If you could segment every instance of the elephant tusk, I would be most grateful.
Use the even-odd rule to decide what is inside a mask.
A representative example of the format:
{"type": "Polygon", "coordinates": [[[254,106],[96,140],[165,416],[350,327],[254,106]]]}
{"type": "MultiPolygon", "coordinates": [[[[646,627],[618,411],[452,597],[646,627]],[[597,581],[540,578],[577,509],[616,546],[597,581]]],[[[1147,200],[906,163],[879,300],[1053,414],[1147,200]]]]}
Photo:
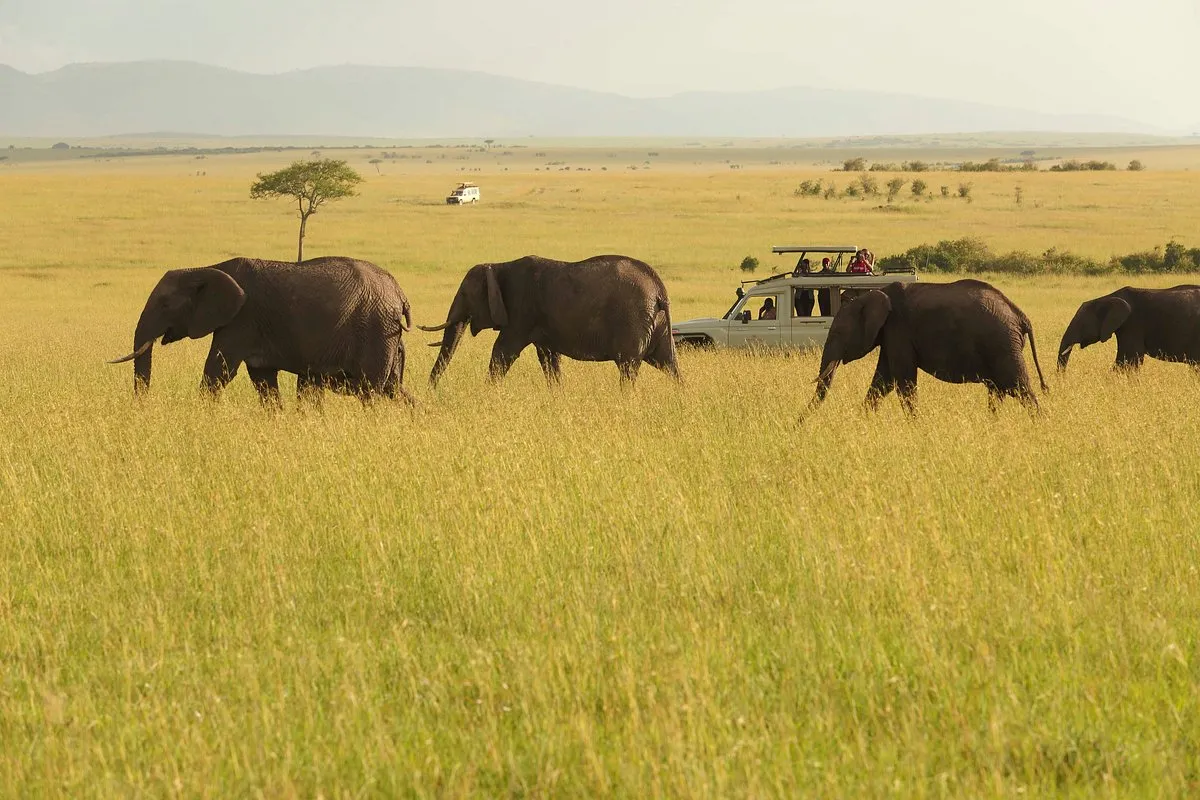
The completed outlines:
{"type": "Polygon", "coordinates": [[[140,356],[146,352],[154,343],[154,339],[150,339],[141,346],[131,353],[121,358],[108,361],[109,364],[118,364],[127,362],[140,356]]]}
{"type": "Polygon", "coordinates": [[[439,342],[434,342],[428,343],[428,346],[431,347],[437,348],[442,346],[444,342],[440,341],[437,341],[439,342]]]}
{"type": "Polygon", "coordinates": [[[451,324],[449,321],[440,325],[435,326],[431,326],[417,325],[418,328],[424,331],[429,332],[435,332],[443,330],[450,326],[451,324]]]}
{"type": "Polygon", "coordinates": [[[1073,345],[1072,345],[1060,351],[1059,355],[1060,357],[1064,355],[1066,355],[1072,351],[1073,345]]]}

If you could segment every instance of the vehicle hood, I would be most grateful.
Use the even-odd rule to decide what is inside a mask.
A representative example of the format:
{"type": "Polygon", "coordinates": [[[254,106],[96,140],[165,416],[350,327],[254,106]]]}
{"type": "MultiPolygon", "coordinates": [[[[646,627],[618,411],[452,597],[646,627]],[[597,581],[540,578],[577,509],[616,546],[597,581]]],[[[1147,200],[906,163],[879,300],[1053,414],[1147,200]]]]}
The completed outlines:
{"type": "Polygon", "coordinates": [[[720,318],[700,318],[679,322],[675,322],[672,326],[672,331],[682,333],[694,330],[700,331],[711,328],[715,326],[724,324],[728,321],[720,318]]]}

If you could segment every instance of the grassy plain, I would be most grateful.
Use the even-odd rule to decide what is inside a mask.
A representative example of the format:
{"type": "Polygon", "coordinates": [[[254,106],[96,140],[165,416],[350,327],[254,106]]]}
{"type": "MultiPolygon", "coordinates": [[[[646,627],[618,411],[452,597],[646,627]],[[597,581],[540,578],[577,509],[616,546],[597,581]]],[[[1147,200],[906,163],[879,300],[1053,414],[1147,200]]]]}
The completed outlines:
{"type": "MultiPolygon", "coordinates": [[[[0,727],[0,796],[161,796],[1181,796],[1200,792],[1200,420],[1197,377],[1186,367],[1151,362],[1134,378],[1111,374],[1112,342],[1077,354],[1033,419],[1014,403],[989,416],[983,389],[921,381],[918,417],[906,419],[893,399],[875,416],[859,410],[874,358],[843,368],[823,410],[798,426],[816,371],[816,355],[683,354],[683,387],[648,369],[634,390],[619,389],[614,366],[564,362],[564,385],[549,391],[529,353],[498,387],[484,380],[490,334],[466,342],[436,393],[424,383],[435,352],[412,335],[408,384],[422,402],[416,410],[330,398],[322,411],[263,412],[243,375],[217,404],[195,394],[207,342],[183,342],[158,350],[152,395],[134,403],[129,369],[102,363],[127,351],[143,299],[164,269],[213,263],[236,254],[289,258],[296,224],[285,205],[247,199],[253,175],[294,159],[295,153],[28,162],[0,167],[0,727]]],[[[923,175],[933,188],[972,181],[974,202],[797,199],[791,193],[801,179],[849,177],[760,148],[729,166],[727,150],[596,148],[532,151],[410,150],[373,168],[367,151],[344,152],[368,179],[361,194],[313,218],[305,252],[357,255],[392,269],[413,300],[418,322],[440,322],[462,272],[473,263],[536,253],[563,258],[622,251],[660,267],[678,320],[725,310],[747,253],[771,267],[770,245],[814,239],[869,245],[880,256],[940,238],[980,235],[996,250],[1063,248],[1102,258],[1178,239],[1200,244],[1200,149],[1119,151],[1150,166],[1146,173],[923,175]],[[478,179],[486,199],[477,208],[446,208],[441,199],[457,178],[478,179]]],[[[1129,282],[1128,278],[995,279],[1032,317],[1045,369],[1077,303],[1129,282]]]]}

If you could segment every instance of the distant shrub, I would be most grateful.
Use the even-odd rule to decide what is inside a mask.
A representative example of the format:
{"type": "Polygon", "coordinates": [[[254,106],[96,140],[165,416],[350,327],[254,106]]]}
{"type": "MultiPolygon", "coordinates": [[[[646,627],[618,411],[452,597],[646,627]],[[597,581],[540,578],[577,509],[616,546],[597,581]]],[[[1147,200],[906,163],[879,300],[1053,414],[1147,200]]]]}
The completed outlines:
{"type": "Polygon", "coordinates": [[[857,158],[846,159],[843,163],[843,171],[848,172],[860,172],[866,169],[866,160],[862,157],[855,157],[857,158]]]}
{"type": "Polygon", "coordinates": [[[927,172],[930,168],[926,162],[915,160],[914,161],[904,162],[901,166],[902,171],[909,172],[927,172]]]}
{"type": "Polygon", "coordinates": [[[1134,159],[1129,162],[1127,167],[1128,171],[1143,171],[1145,168],[1144,164],[1138,159],[1134,159]]]}
{"type": "Polygon", "coordinates": [[[915,179],[912,184],[911,191],[914,197],[922,197],[927,187],[926,181],[919,179],[915,179]]]}
{"type": "Polygon", "coordinates": [[[1191,271],[1198,266],[1193,260],[1189,251],[1181,244],[1172,239],[1165,247],[1163,254],[1164,271],[1191,271]]]}
{"type": "Polygon", "coordinates": [[[1115,170],[1116,166],[1110,162],[1105,161],[1093,160],[1082,162],[1075,159],[1069,159],[1057,165],[1050,167],[1050,171],[1061,172],[1092,171],[1104,171],[1115,170]]]}
{"type": "Polygon", "coordinates": [[[950,186],[941,185],[940,188],[940,193],[942,197],[947,198],[950,196],[950,186]]]}
{"type": "Polygon", "coordinates": [[[1014,189],[1014,198],[1016,206],[1021,206],[1023,202],[1024,191],[1022,186],[1018,185],[1014,189]]]}
{"type": "Polygon", "coordinates": [[[822,180],[804,180],[794,192],[794,196],[818,196],[822,194],[822,180]]]}
{"type": "Polygon", "coordinates": [[[873,163],[868,170],[872,172],[893,172],[898,171],[896,163],[873,163]]]}
{"type": "Polygon", "coordinates": [[[63,142],[58,142],[52,145],[51,149],[57,150],[61,150],[70,149],[70,144],[63,142]]]}
{"type": "Polygon", "coordinates": [[[1026,159],[1022,164],[1019,171],[1028,172],[1035,172],[1039,171],[1038,165],[1031,159],[1026,159]]]}
{"type": "Polygon", "coordinates": [[[893,178],[887,182],[887,201],[890,203],[896,198],[906,182],[904,178],[893,178]]]}
{"type": "Polygon", "coordinates": [[[879,194],[878,180],[869,174],[864,172],[858,177],[858,182],[864,196],[874,196],[879,194]]]}
{"type": "Polygon", "coordinates": [[[958,197],[970,201],[973,184],[969,183],[960,183],[958,186],[957,193],[958,197]]]}
{"type": "Polygon", "coordinates": [[[990,272],[1021,275],[1100,275],[1116,272],[1135,274],[1172,272],[1191,272],[1200,270],[1200,248],[1188,248],[1173,240],[1164,247],[1115,257],[1103,262],[1052,247],[1039,255],[1023,251],[995,254],[980,239],[964,238],[956,240],[943,240],[934,245],[922,244],[903,253],[880,258],[876,265],[885,270],[908,269],[955,274],[990,272]]]}
{"type": "Polygon", "coordinates": [[[1005,171],[1006,167],[1002,164],[998,158],[992,158],[984,162],[962,162],[958,167],[958,171],[965,172],[998,172],[1005,171]]]}
{"type": "Polygon", "coordinates": [[[852,183],[845,189],[845,195],[848,197],[858,197],[862,195],[861,187],[856,183],[852,183]]]}
{"type": "Polygon", "coordinates": [[[753,256],[747,255],[742,261],[739,268],[742,272],[752,273],[759,267],[759,260],[753,256]]]}
{"type": "Polygon", "coordinates": [[[826,188],[823,194],[824,199],[828,200],[836,198],[838,190],[835,183],[831,182],[826,188]]]}

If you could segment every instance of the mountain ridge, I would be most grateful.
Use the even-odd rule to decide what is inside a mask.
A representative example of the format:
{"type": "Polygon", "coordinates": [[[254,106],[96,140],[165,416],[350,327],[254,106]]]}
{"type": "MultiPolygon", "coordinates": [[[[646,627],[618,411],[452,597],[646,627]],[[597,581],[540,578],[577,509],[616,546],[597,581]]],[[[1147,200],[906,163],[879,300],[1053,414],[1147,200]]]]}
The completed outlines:
{"type": "Polygon", "coordinates": [[[525,136],[653,136],[806,137],[1000,131],[1162,133],[1151,126],[1113,116],[1050,114],[978,103],[873,91],[824,89],[800,86],[741,92],[692,91],[659,97],[641,98],[472,71],[422,67],[383,67],[349,64],[318,67],[273,74],[252,73],[187,61],[74,63],[53,71],[31,75],[0,64],[0,136],[105,136],[167,130],[183,130],[220,136],[277,135],[326,135],[411,138],[525,136]]]}

